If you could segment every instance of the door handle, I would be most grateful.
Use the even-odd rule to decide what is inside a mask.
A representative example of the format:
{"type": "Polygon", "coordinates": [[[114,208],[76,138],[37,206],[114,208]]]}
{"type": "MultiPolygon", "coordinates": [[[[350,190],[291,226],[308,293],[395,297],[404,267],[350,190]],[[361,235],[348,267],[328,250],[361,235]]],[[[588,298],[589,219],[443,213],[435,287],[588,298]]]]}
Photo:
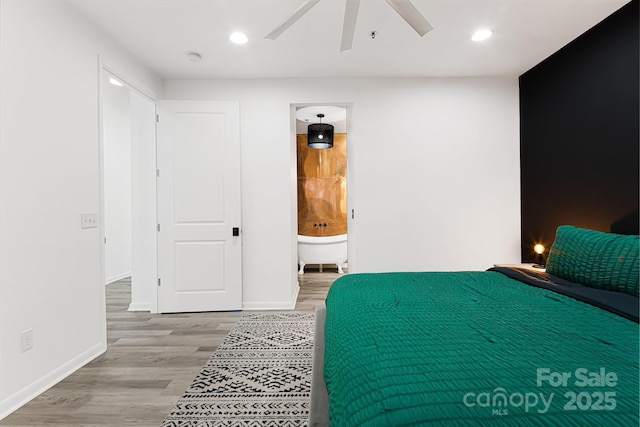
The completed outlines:
{"type": "Polygon", "coordinates": [[[240,233],[239,228],[240,227],[233,227],[232,232],[232,236],[239,236],[240,233]]]}

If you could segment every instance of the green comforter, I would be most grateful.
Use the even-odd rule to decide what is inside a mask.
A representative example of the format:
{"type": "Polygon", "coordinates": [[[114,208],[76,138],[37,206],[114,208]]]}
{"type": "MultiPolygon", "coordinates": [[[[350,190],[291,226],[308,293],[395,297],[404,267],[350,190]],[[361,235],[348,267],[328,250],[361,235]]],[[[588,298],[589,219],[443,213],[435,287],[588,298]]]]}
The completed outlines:
{"type": "Polygon", "coordinates": [[[605,311],[550,291],[528,286],[495,272],[457,272],[453,273],[406,273],[356,274],[343,277],[335,282],[327,297],[325,377],[329,394],[331,426],[483,425],[598,426],[637,426],[639,418],[638,324],[605,311]]]}

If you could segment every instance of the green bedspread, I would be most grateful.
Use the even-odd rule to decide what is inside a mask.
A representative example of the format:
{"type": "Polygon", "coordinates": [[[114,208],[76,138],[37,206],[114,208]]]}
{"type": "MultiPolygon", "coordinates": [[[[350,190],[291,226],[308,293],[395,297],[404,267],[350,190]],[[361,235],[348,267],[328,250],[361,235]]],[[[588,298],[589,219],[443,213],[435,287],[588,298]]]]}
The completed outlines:
{"type": "Polygon", "coordinates": [[[558,294],[526,285],[495,272],[395,273],[349,275],[336,280],[327,297],[325,377],[329,394],[331,426],[485,425],[596,426],[637,426],[639,418],[639,383],[638,324],[600,309],[558,294]]]}

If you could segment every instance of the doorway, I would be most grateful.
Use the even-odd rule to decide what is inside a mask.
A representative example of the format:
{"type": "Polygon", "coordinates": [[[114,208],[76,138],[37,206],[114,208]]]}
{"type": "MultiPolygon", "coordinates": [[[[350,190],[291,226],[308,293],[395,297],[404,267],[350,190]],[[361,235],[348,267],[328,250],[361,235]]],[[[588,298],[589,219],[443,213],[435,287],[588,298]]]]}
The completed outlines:
{"type": "Polygon", "coordinates": [[[131,279],[131,299],[128,310],[156,312],[155,284],[157,279],[156,230],[155,102],[131,85],[125,79],[103,66],[100,77],[101,139],[101,222],[104,235],[103,268],[105,285],[127,278],[131,279]]]}
{"type": "Polygon", "coordinates": [[[347,271],[349,236],[348,178],[348,165],[347,106],[343,104],[334,104],[312,105],[307,104],[294,106],[296,158],[296,180],[295,191],[297,203],[297,253],[299,278],[309,273],[343,274],[347,271]]]}
{"type": "Polygon", "coordinates": [[[106,81],[103,99],[103,162],[104,180],[103,191],[104,197],[105,261],[105,285],[127,278],[131,277],[132,255],[132,218],[131,175],[132,171],[131,158],[131,122],[130,89],[114,76],[109,74],[104,74],[106,81]]]}

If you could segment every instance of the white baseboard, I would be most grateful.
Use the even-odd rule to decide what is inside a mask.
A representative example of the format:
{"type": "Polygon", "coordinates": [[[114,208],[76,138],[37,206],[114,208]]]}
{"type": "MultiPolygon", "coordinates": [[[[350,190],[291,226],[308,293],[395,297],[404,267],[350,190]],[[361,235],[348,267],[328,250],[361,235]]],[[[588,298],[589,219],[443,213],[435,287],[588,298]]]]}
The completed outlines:
{"type": "Polygon", "coordinates": [[[294,293],[292,301],[293,304],[292,309],[295,309],[295,304],[296,306],[298,296],[300,291],[299,281],[296,281],[296,288],[294,289],[294,293]]]}
{"type": "Polygon", "coordinates": [[[243,301],[242,310],[252,311],[257,310],[294,310],[300,289],[299,285],[297,285],[294,291],[293,299],[289,301],[269,301],[265,302],[255,301],[243,301]]]}
{"type": "Polygon", "coordinates": [[[0,420],[6,417],[16,410],[64,379],[106,351],[106,343],[99,343],[89,349],[58,368],[49,373],[0,402],[0,420]]]}
{"type": "Polygon", "coordinates": [[[144,303],[136,302],[138,303],[131,302],[128,308],[128,311],[134,312],[139,311],[150,312],[151,310],[151,304],[149,303],[144,303]]]}
{"type": "Polygon", "coordinates": [[[131,272],[127,272],[119,274],[106,278],[105,281],[105,285],[130,277],[131,277],[131,272]]]}

